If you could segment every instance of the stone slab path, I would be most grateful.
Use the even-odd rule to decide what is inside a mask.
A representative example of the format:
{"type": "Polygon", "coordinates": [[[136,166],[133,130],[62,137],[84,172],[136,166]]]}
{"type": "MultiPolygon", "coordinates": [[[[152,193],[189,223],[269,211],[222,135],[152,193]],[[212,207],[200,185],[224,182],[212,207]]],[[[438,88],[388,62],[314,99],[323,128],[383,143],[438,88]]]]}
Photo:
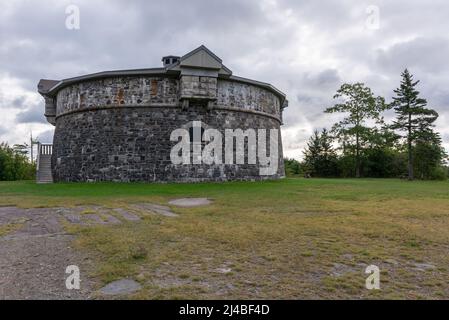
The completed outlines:
{"type": "MultiPolygon", "coordinates": [[[[0,207],[0,300],[12,299],[89,299],[93,297],[98,298],[98,293],[106,295],[125,294],[139,290],[138,284],[128,279],[123,279],[116,283],[109,284],[96,293],[92,289],[96,286],[85,276],[91,269],[91,261],[81,253],[70,247],[74,236],[66,233],[63,227],[63,222],[87,226],[97,225],[112,226],[123,223],[137,223],[146,215],[158,215],[169,218],[174,218],[179,216],[166,206],[150,203],[136,203],[123,208],[108,208],[100,206],[82,206],[67,208],[37,208],[25,209],[14,207],[0,207]],[[66,280],[69,275],[65,273],[66,268],[71,265],[79,266],[81,278],[81,290],[67,290],[66,285],[66,280]]],[[[209,199],[179,199],[171,205],[189,207],[210,204],[209,199]]]]}
{"type": "MultiPolygon", "coordinates": [[[[84,278],[82,274],[88,274],[91,267],[89,259],[70,247],[74,237],[64,231],[62,221],[80,225],[114,225],[129,221],[137,222],[141,219],[138,213],[122,208],[109,209],[97,206],[82,206],[72,208],[43,208],[23,209],[15,207],[0,207],[0,230],[4,227],[11,226],[10,232],[0,234],[0,300],[9,299],[90,299],[93,292],[94,285],[84,278]],[[69,265],[75,265],[79,267],[81,275],[81,283],[80,290],[67,290],[65,283],[68,276],[65,271],[69,265]]],[[[142,208],[152,208],[167,216],[176,216],[166,207],[154,205],[155,207],[145,204],[142,208]]]]}
{"type": "Polygon", "coordinates": [[[178,215],[171,211],[170,207],[155,204],[147,203],[143,203],[139,204],[134,204],[130,206],[132,209],[149,214],[158,214],[163,216],[172,217],[177,217],[178,215]]]}
{"type": "Polygon", "coordinates": [[[53,210],[49,209],[23,209],[7,207],[0,207],[0,225],[17,224],[22,226],[16,231],[0,237],[0,300],[7,299],[90,299],[91,285],[87,279],[83,281],[82,273],[88,269],[89,260],[71,248],[72,236],[65,233],[53,210]],[[82,282],[80,290],[68,290],[65,285],[66,276],[65,271],[68,265],[77,265],[80,269],[82,282]]]}

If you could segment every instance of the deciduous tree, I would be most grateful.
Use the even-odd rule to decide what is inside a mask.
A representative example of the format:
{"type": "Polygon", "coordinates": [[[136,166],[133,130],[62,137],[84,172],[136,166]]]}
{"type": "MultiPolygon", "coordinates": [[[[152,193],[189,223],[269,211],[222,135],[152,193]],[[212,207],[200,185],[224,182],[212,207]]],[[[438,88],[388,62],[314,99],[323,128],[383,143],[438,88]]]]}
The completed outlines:
{"type": "Polygon", "coordinates": [[[344,143],[344,147],[347,151],[353,149],[355,154],[355,167],[356,177],[361,177],[361,155],[366,144],[371,138],[372,132],[372,128],[368,123],[370,120],[374,122],[382,122],[381,114],[386,108],[385,99],[379,96],[375,97],[370,88],[366,87],[363,83],[356,83],[354,84],[343,84],[334,96],[334,99],[339,99],[341,102],[325,110],[326,113],[340,113],[345,114],[344,119],[334,125],[332,131],[340,141],[344,143]]]}

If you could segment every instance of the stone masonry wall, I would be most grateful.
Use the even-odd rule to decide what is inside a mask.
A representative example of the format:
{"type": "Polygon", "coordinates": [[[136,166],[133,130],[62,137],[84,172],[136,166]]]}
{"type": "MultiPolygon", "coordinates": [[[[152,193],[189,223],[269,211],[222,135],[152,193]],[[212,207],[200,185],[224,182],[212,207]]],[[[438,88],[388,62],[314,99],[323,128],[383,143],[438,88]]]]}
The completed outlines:
{"type": "Polygon", "coordinates": [[[202,98],[215,99],[217,95],[217,78],[210,77],[204,76],[188,76],[186,75],[181,78],[180,93],[181,98],[185,97],[194,98],[202,98]]]}
{"type": "Polygon", "coordinates": [[[141,105],[162,105],[173,106],[178,104],[178,93],[179,79],[159,77],[117,77],[83,82],[73,85],[67,87],[58,92],[57,99],[57,103],[56,116],[75,110],[92,108],[104,106],[141,105]]]}
{"type": "MultiPolygon", "coordinates": [[[[57,97],[56,116],[72,111],[107,106],[177,106],[180,95],[180,82],[177,78],[157,77],[144,77],[132,76],[126,77],[109,78],[83,82],[66,87],[58,92],[57,97]]],[[[217,98],[216,106],[236,108],[263,112],[280,118],[280,105],[279,98],[268,90],[248,84],[221,79],[217,80],[209,77],[188,77],[193,81],[184,81],[181,90],[188,96],[208,96],[217,98]],[[210,93],[215,89],[217,93],[210,93]]]]}
{"type": "Polygon", "coordinates": [[[248,84],[233,81],[223,80],[218,81],[218,96],[217,105],[240,108],[243,109],[263,112],[277,116],[279,119],[281,114],[279,98],[270,91],[248,84]]]}
{"type": "Polygon", "coordinates": [[[277,175],[269,176],[259,176],[259,164],[253,165],[246,164],[240,165],[172,165],[170,158],[170,150],[177,142],[170,142],[170,135],[173,130],[188,126],[191,121],[201,121],[209,127],[219,129],[224,136],[224,128],[240,128],[244,130],[250,128],[279,129],[279,122],[271,118],[259,115],[221,110],[206,112],[204,106],[190,106],[189,110],[183,111],[179,108],[153,108],[147,107],[125,108],[116,108],[75,113],[58,118],[54,137],[53,173],[55,181],[113,181],[184,182],[274,179],[284,177],[284,169],[281,139],[279,135],[279,159],[277,175]]]}
{"type": "Polygon", "coordinates": [[[204,81],[196,88],[186,88],[194,90],[206,87],[207,91],[216,88],[216,97],[215,108],[209,109],[200,101],[192,101],[187,109],[183,110],[179,101],[181,84],[178,78],[158,76],[128,76],[87,81],[74,84],[60,90],[57,95],[56,104],[56,118],[52,164],[54,181],[132,181],[183,182],[274,179],[284,177],[284,168],[281,137],[279,132],[278,150],[279,156],[277,173],[272,176],[260,176],[258,164],[211,165],[175,165],[171,163],[170,156],[171,149],[177,143],[169,141],[172,130],[189,126],[192,121],[201,121],[211,128],[217,129],[224,135],[225,129],[279,129],[281,114],[279,98],[269,90],[249,84],[220,79],[214,82],[204,81]]]}

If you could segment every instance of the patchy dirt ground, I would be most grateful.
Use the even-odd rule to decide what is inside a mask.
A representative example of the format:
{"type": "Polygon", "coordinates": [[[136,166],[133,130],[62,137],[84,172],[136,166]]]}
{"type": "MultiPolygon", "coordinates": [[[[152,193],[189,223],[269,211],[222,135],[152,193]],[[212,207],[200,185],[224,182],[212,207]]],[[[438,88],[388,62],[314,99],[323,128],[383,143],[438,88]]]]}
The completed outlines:
{"type": "Polygon", "coordinates": [[[78,252],[71,248],[72,236],[64,232],[59,216],[55,214],[55,209],[23,209],[12,207],[0,207],[0,227],[7,231],[0,233],[0,299],[89,299],[91,290],[91,283],[83,277],[83,273],[87,273],[89,269],[89,260],[78,252]],[[80,290],[67,290],[65,283],[68,276],[65,272],[68,265],[76,265],[80,268],[81,276],[81,285],[80,290]]]}
{"type": "MultiPolygon", "coordinates": [[[[135,212],[121,208],[110,209],[99,206],[80,206],[69,208],[38,208],[24,209],[16,207],[0,207],[0,300],[9,299],[85,299],[98,298],[102,296],[95,289],[94,281],[88,277],[91,269],[91,262],[88,257],[71,247],[74,236],[66,232],[64,228],[64,223],[87,226],[96,225],[115,225],[127,221],[135,222],[141,219],[135,212]],[[80,268],[81,283],[80,290],[70,290],[66,288],[66,280],[69,275],[65,271],[69,265],[76,265],[80,268]]],[[[137,211],[142,210],[155,214],[167,216],[176,216],[168,207],[144,203],[134,205],[137,211]]]]}
{"type": "Polygon", "coordinates": [[[447,182],[410,182],[393,180],[287,179],[282,181],[258,183],[201,184],[177,185],[109,184],[79,184],[37,185],[33,183],[0,183],[0,205],[26,207],[46,206],[55,209],[2,209],[0,231],[1,298],[10,297],[113,299],[119,298],[144,299],[435,299],[447,299],[449,295],[448,277],[449,271],[449,190],[447,182]],[[80,264],[85,292],[66,293],[64,268],[69,264],[80,264]],[[175,207],[172,200],[188,197],[203,197],[214,200],[210,205],[194,207],[175,207]],[[378,266],[380,273],[380,290],[368,290],[365,285],[367,279],[366,266],[378,266]],[[89,261],[76,251],[68,253],[66,247],[72,247],[88,255],[89,261]],[[96,281],[87,282],[86,274],[96,281]],[[104,297],[101,292],[115,294],[104,297]]]}

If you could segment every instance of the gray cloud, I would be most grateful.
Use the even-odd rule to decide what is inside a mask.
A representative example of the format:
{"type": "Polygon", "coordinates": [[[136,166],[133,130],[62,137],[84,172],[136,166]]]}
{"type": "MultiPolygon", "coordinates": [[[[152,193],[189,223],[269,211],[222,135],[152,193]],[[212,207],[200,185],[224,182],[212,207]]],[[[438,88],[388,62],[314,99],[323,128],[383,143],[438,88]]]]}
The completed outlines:
{"type": "Polygon", "coordinates": [[[419,89],[441,116],[437,126],[447,141],[449,131],[446,121],[449,117],[449,69],[444,67],[449,53],[449,37],[444,34],[449,28],[447,16],[449,5],[445,0],[432,1],[408,0],[333,1],[289,0],[166,1],[74,0],[47,0],[39,1],[17,0],[0,2],[0,79],[14,79],[14,95],[0,89],[0,108],[12,108],[16,114],[10,124],[3,124],[5,129],[0,138],[20,141],[27,130],[27,124],[34,126],[39,133],[52,132],[51,126],[43,124],[43,105],[35,105],[37,81],[41,78],[58,79],[105,70],[161,66],[160,58],[167,54],[183,54],[203,43],[213,50],[235,74],[272,83],[287,94],[291,104],[285,112],[284,140],[287,153],[299,156],[301,148],[314,129],[330,126],[335,119],[321,112],[333,103],[332,95],[343,82],[365,82],[376,93],[390,99],[399,83],[401,71],[407,66],[421,82],[419,89]],[[72,3],[79,6],[81,15],[81,29],[76,31],[67,30],[64,25],[66,17],[65,7],[72,3]],[[378,5],[380,15],[379,30],[367,30],[365,23],[367,17],[366,8],[370,5],[378,5]]]}
{"type": "Polygon", "coordinates": [[[47,123],[45,116],[44,118],[43,109],[43,104],[39,104],[24,111],[20,112],[16,115],[16,119],[17,123],[47,123]]]}
{"type": "Polygon", "coordinates": [[[36,138],[39,142],[44,143],[52,143],[53,141],[54,129],[50,129],[50,130],[45,131],[39,134],[36,138]]]}
{"type": "Polygon", "coordinates": [[[24,104],[26,100],[26,97],[22,96],[20,96],[16,98],[12,101],[12,105],[14,108],[23,109],[25,107],[24,104]]]}
{"type": "Polygon", "coordinates": [[[449,56],[449,39],[441,38],[428,38],[421,37],[408,41],[397,43],[386,49],[380,49],[377,54],[377,64],[386,71],[394,71],[399,72],[407,68],[420,72],[436,74],[446,72],[446,69],[442,67],[446,64],[449,56]]]}

